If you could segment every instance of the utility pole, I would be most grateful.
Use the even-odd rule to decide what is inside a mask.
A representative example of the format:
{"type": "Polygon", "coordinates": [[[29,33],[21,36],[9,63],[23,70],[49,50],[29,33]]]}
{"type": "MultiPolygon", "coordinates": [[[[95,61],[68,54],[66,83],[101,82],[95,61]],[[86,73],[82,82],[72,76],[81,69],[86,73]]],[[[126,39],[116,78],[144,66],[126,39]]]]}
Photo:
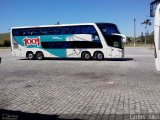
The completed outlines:
{"type": "Polygon", "coordinates": [[[136,19],[134,19],[134,48],[136,45],[136,19]]]}

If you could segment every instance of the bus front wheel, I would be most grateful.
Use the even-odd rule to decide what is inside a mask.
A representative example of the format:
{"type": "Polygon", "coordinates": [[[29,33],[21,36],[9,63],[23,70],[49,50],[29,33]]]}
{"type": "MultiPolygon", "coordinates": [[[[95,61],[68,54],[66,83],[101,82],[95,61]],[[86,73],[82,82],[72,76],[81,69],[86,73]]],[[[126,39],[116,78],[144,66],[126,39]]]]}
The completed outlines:
{"type": "Polygon", "coordinates": [[[91,54],[88,52],[83,52],[81,56],[82,59],[85,60],[90,60],[91,58],[91,54]]]}
{"type": "Polygon", "coordinates": [[[27,55],[27,57],[29,60],[33,60],[34,59],[34,55],[33,52],[28,52],[27,55]]]}
{"type": "Polygon", "coordinates": [[[37,60],[41,60],[45,57],[44,56],[42,52],[37,52],[36,54],[36,58],[37,60]]]}

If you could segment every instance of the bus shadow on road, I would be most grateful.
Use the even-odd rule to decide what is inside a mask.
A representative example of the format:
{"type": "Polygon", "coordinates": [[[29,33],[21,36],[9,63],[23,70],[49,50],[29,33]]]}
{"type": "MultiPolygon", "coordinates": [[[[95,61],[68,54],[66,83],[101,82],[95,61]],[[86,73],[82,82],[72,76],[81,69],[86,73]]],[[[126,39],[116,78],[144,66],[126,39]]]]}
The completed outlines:
{"type": "MultiPolygon", "coordinates": [[[[131,61],[134,59],[132,58],[106,58],[102,60],[97,60],[93,58],[89,60],[84,60],[80,58],[45,58],[42,60],[39,61],[52,60],[54,61],[55,60],[70,61],[131,61]]],[[[21,60],[29,60],[27,59],[18,59],[21,60]]]]}
{"type": "Polygon", "coordinates": [[[132,58],[108,58],[104,60],[111,61],[131,61],[135,59],[132,58]]]}
{"type": "MultiPolygon", "coordinates": [[[[52,61],[56,60],[55,61],[57,60],[68,61],[86,61],[79,58],[45,58],[41,60],[38,61],[45,61],[50,60],[48,61],[52,60],[50,61],[54,60],[52,61]]],[[[31,61],[35,61],[37,59],[31,60],[29,60],[26,58],[22,59],[18,59],[21,60],[26,60],[31,61]]],[[[91,58],[90,62],[92,60],[91,58]]]]}
{"type": "MultiPolygon", "coordinates": [[[[4,120],[69,120],[67,117],[67,115],[61,115],[63,116],[61,119],[59,115],[50,115],[44,114],[34,113],[30,113],[18,111],[8,110],[2,109],[0,110],[1,112],[1,119],[4,120]]],[[[82,119],[72,118],[74,119],[69,119],[72,120],[80,120],[82,119]]]]}

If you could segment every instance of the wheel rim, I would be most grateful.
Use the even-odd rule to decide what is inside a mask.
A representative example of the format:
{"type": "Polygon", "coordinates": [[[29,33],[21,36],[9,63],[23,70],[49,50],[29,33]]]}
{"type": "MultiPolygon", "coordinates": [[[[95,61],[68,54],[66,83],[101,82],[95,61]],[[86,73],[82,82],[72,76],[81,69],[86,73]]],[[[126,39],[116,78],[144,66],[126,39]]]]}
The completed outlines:
{"type": "Polygon", "coordinates": [[[43,58],[43,54],[41,53],[37,53],[37,56],[36,56],[38,60],[44,59],[43,58]]]}
{"type": "Polygon", "coordinates": [[[102,53],[97,53],[96,58],[98,60],[102,60],[104,57],[102,53]]]}
{"type": "Polygon", "coordinates": [[[28,53],[28,59],[33,59],[34,55],[30,53],[29,55],[28,53]]]}
{"type": "Polygon", "coordinates": [[[100,52],[97,56],[97,57],[99,60],[103,59],[103,56],[100,52]]]}
{"type": "Polygon", "coordinates": [[[37,57],[38,59],[42,59],[42,55],[40,54],[38,54],[37,57]]]}
{"type": "Polygon", "coordinates": [[[90,56],[87,52],[84,56],[86,60],[90,59],[90,56]]]}

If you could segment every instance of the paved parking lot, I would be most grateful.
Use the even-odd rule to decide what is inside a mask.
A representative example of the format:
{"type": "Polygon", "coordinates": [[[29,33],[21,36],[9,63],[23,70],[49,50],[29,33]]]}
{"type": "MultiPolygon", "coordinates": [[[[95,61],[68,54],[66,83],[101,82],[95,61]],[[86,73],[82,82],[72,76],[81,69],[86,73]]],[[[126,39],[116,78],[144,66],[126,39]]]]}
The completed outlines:
{"type": "Polygon", "coordinates": [[[0,57],[2,58],[0,66],[0,109],[15,111],[20,111],[23,113],[39,113],[39,115],[50,115],[55,116],[59,119],[73,119],[104,120],[134,119],[133,114],[160,114],[160,73],[156,72],[154,61],[153,50],[149,48],[126,48],[126,59],[117,60],[113,60],[93,61],[95,60],[86,61],[74,59],[65,60],[49,59],[40,61],[34,60],[31,61],[11,56],[11,50],[0,50],[0,57]]]}

